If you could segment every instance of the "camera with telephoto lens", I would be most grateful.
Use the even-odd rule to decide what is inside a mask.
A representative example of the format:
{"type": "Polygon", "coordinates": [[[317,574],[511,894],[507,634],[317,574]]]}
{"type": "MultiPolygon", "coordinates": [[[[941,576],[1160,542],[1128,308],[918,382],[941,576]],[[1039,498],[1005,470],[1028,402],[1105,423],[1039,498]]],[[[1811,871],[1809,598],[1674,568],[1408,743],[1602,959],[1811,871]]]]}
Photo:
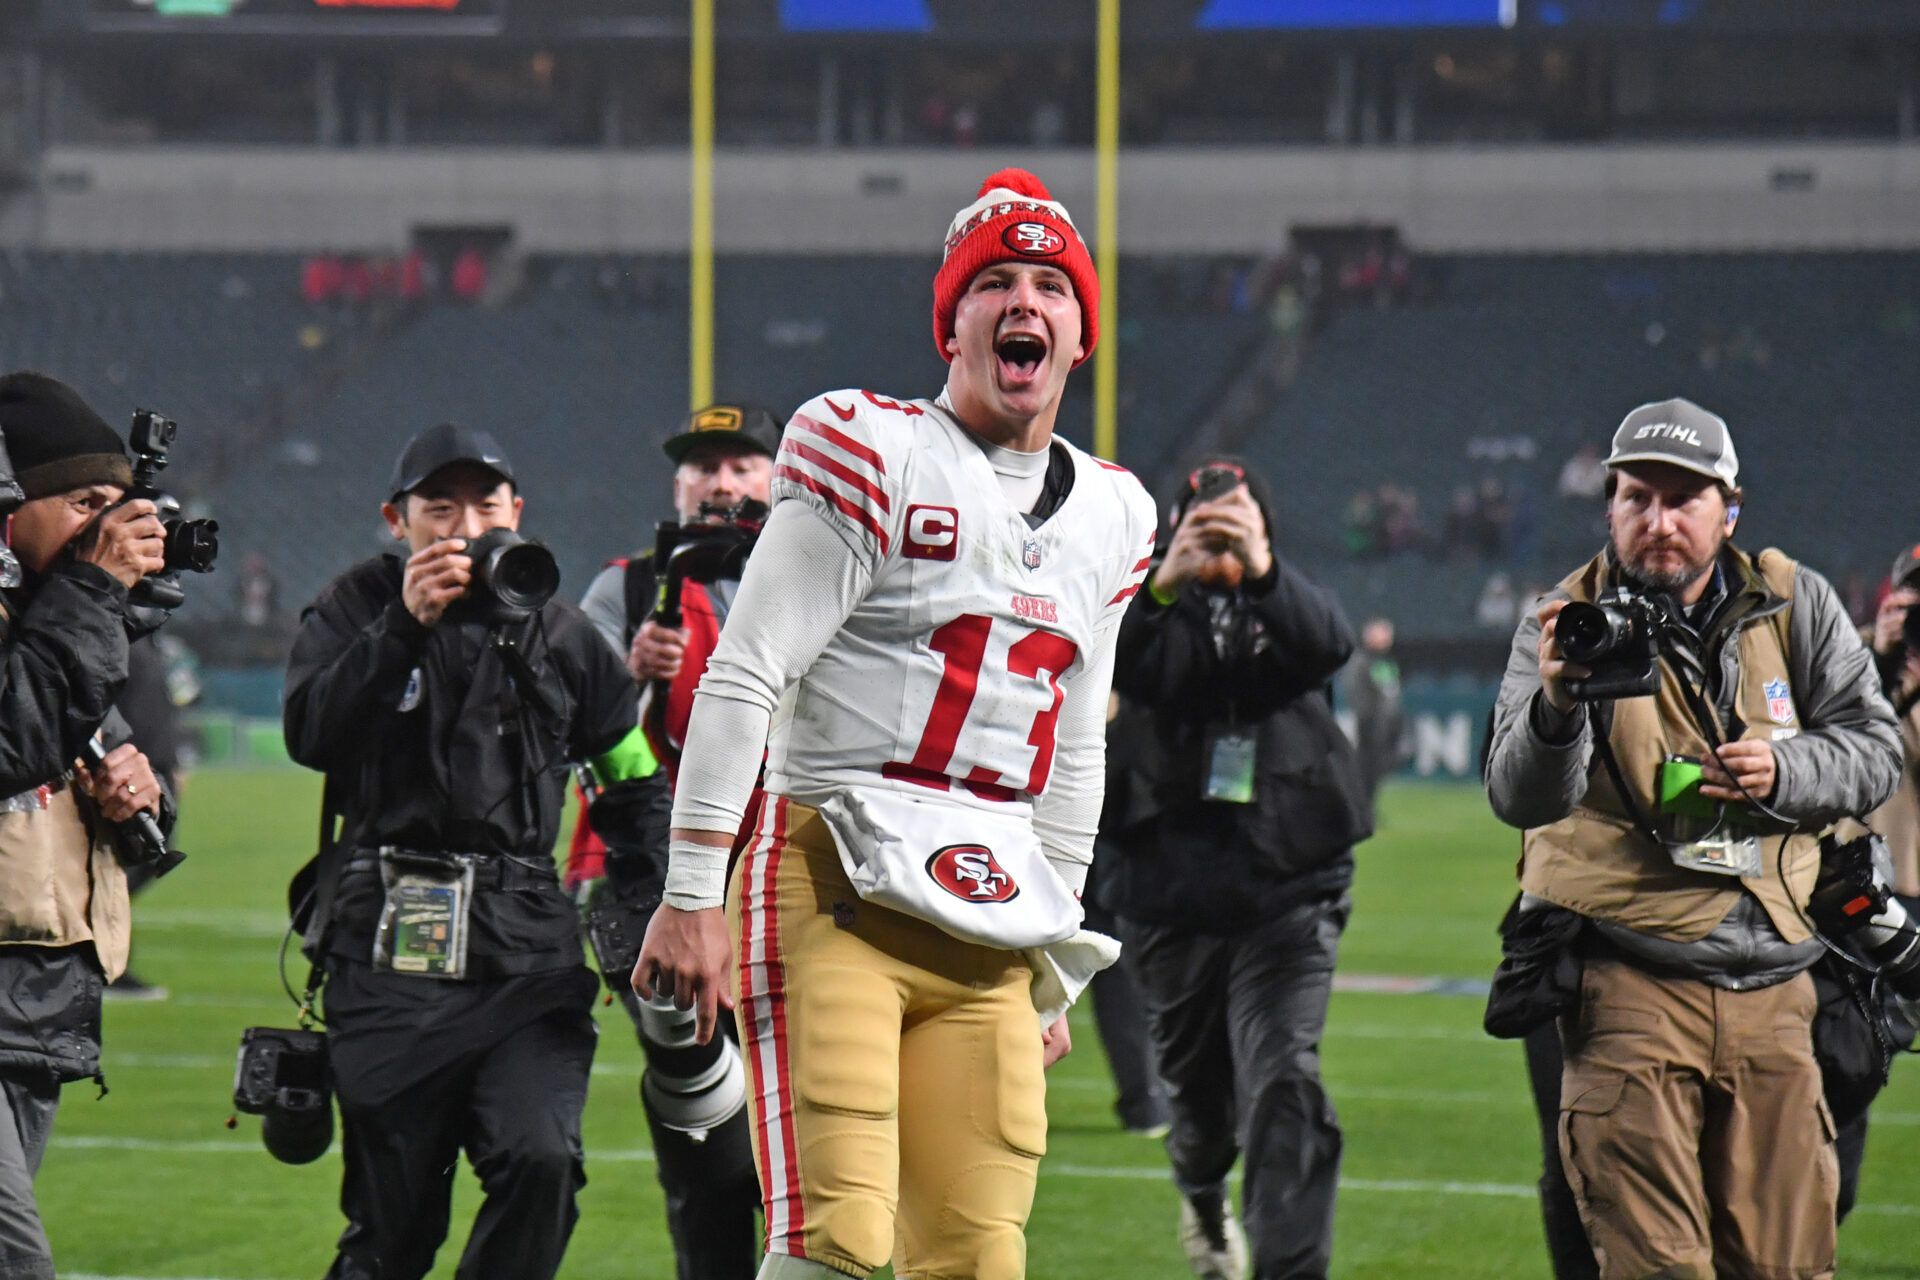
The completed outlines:
{"type": "Polygon", "coordinates": [[[1821,933],[1831,939],[1851,941],[1878,969],[1878,973],[1897,994],[1906,1000],[1920,1000],[1920,929],[1890,888],[1884,869],[1891,866],[1882,837],[1871,832],[1844,843],[1829,839],[1823,842],[1820,874],[1808,904],[1808,913],[1821,933]]]}
{"type": "Polygon", "coordinates": [[[182,569],[204,574],[213,570],[218,552],[218,523],[211,519],[184,519],[178,499],[156,487],[157,477],[169,464],[171,447],[177,432],[176,422],[146,409],[135,409],[129,433],[129,447],[134,456],[133,479],[123,501],[144,499],[155,503],[164,532],[164,572],[145,576],[130,592],[130,601],[136,606],[170,611],[184,602],[185,595],[178,581],[182,569]]]}
{"type": "Polygon", "coordinates": [[[320,1031],[254,1027],[245,1031],[238,1051],[233,1100],[237,1111],[263,1116],[262,1137],[268,1153],[287,1164],[309,1164],[326,1152],[332,1141],[334,1125],[331,1076],[325,1034],[320,1031]]]}
{"type": "Polygon", "coordinates": [[[1590,676],[1565,680],[1568,693],[1578,701],[1599,701],[1653,695],[1660,684],[1657,662],[1661,642],[1675,624],[1671,604],[1665,596],[1636,594],[1622,587],[1604,594],[1593,602],[1571,601],[1558,614],[1554,637],[1564,660],[1590,668],[1590,676]]]}
{"type": "Polygon", "coordinates": [[[472,559],[470,595],[490,621],[518,621],[541,609],[557,593],[561,573],[554,555],[543,544],[522,538],[516,531],[502,527],[494,528],[467,543],[464,553],[472,559]]]}

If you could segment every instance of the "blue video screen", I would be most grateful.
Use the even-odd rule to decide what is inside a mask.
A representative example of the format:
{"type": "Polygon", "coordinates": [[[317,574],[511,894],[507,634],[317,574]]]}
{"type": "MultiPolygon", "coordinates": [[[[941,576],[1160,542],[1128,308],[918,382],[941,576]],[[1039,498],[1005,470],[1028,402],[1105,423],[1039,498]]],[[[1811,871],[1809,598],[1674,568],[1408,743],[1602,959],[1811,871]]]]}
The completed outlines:
{"type": "Polygon", "coordinates": [[[1514,24],[1515,0],[1210,0],[1196,17],[1195,26],[1203,30],[1395,28],[1400,27],[1500,27],[1514,24]]]}

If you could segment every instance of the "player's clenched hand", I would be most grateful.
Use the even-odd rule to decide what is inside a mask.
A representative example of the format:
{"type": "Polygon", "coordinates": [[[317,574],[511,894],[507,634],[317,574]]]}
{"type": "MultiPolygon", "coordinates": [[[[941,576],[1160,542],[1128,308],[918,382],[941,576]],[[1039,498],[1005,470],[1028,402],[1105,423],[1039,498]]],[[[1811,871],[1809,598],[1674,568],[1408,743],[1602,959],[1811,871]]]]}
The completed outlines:
{"type": "Polygon", "coordinates": [[[467,541],[457,538],[439,540],[408,558],[403,572],[402,599],[406,608],[424,627],[436,626],[450,603],[465,593],[471,580],[472,559],[464,553],[467,541]]]}
{"type": "Polygon", "coordinates": [[[649,620],[641,624],[634,637],[627,659],[628,669],[637,682],[646,683],[655,680],[672,680],[680,673],[688,637],[686,628],[670,629],[649,620]]]}
{"type": "Polygon", "coordinates": [[[723,909],[716,907],[686,912],[664,904],[657,908],[649,924],[630,983],[641,999],[652,1000],[657,996],[670,997],[677,1008],[696,1010],[696,1039],[701,1045],[711,1041],[720,1008],[735,1009],[730,970],[732,955],[723,909]]]}
{"type": "Polygon", "coordinates": [[[1071,1051],[1071,1037],[1067,1018],[1064,1014],[1052,1024],[1042,1030],[1043,1046],[1043,1069],[1050,1068],[1071,1051]]]}

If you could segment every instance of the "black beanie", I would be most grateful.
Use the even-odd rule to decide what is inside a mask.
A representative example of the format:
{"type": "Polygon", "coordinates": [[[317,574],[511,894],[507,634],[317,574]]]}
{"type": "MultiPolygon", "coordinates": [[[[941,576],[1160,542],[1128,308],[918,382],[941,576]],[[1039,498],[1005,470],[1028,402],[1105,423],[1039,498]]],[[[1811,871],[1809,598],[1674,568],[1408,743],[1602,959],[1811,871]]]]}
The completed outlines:
{"type": "Polygon", "coordinates": [[[41,373],[22,371],[0,376],[0,435],[12,460],[17,481],[29,501],[95,484],[131,485],[131,468],[119,435],[68,386],[41,373]]]}

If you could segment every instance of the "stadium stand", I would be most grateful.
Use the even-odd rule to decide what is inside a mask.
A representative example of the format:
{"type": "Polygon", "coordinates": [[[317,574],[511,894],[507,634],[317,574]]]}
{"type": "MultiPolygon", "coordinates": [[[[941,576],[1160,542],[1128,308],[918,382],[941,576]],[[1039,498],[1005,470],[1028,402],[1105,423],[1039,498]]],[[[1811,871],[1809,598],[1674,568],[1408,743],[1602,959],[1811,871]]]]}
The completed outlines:
{"type": "Polygon", "coordinates": [[[1920,399],[1920,256],[1865,254],[1439,258],[1422,263],[1437,279],[1436,297],[1410,309],[1350,311],[1319,336],[1298,375],[1246,447],[1281,482],[1283,537],[1340,592],[1353,612],[1388,612],[1409,636],[1451,636],[1475,631],[1474,604],[1486,577],[1503,570],[1521,590],[1550,583],[1600,545],[1599,502],[1559,498],[1554,487],[1561,466],[1582,442],[1603,444],[1625,410],[1646,401],[1684,394],[1724,415],[1735,430],[1750,500],[1741,540],[1752,547],[1780,540],[1838,581],[1853,570],[1873,575],[1910,520],[1920,458],[1894,450],[1862,474],[1860,441],[1916,440],[1912,416],[1920,399]],[[1366,565],[1354,563],[1341,544],[1345,508],[1357,491],[1392,482],[1419,495],[1427,534],[1437,538],[1451,493],[1493,477],[1502,482],[1517,511],[1506,554],[1476,562],[1435,564],[1416,551],[1366,565]]]}
{"type": "MultiPolygon", "coordinates": [[[[1488,577],[1503,572],[1521,598],[1591,552],[1599,537],[1597,502],[1556,496],[1559,468],[1581,442],[1601,442],[1627,407],[1681,393],[1723,413],[1735,427],[1752,496],[1743,540],[1787,542],[1838,581],[1854,569],[1875,577],[1920,482],[1920,464],[1896,453],[1862,484],[1854,441],[1913,439],[1908,418],[1920,392],[1920,255],[1852,254],[1424,258],[1414,301],[1339,311],[1310,341],[1297,374],[1241,445],[1277,481],[1281,538],[1358,613],[1390,613],[1409,640],[1483,637],[1474,608],[1488,577]],[[1385,483],[1416,494],[1428,547],[1357,561],[1342,538],[1352,496],[1385,483]],[[1443,523],[1454,491],[1493,479],[1505,486],[1514,514],[1501,552],[1445,554],[1443,523]]],[[[223,521],[225,569],[259,552],[273,568],[282,609],[295,608],[344,563],[384,545],[373,505],[397,443],[421,424],[450,417],[494,428],[513,449],[536,505],[530,529],[554,545],[571,591],[607,555],[645,541],[666,508],[666,473],[652,446],[684,408],[686,259],[532,257],[498,307],[433,304],[376,320],[302,302],[299,258],[285,255],[13,253],[0,257],[0,346],[10,367],[40,367],[72,380],[115,418],[140,402],[182,421],[176,488],[223,521]]],[[[904,395],[934,389],[943,376],[927,328],[925,262],[881,258],[731,257],[719,261],[716,388],[785,412],[817,390],[853,384],[904,395]]],[[[1208,260],[1127,260],[1129,303],[1122,325],[1122,459],[1155,485],[1264,332],[1263,315],[1208,288],[1208,260]]],[[[217,626],[235,607],[231,586],[219,579],[195,591],[194,619],[217,626]]],[[[1088,443],[1091,381],[1082,376],[1064,411],[1065,433],[1088,443]]]]}

